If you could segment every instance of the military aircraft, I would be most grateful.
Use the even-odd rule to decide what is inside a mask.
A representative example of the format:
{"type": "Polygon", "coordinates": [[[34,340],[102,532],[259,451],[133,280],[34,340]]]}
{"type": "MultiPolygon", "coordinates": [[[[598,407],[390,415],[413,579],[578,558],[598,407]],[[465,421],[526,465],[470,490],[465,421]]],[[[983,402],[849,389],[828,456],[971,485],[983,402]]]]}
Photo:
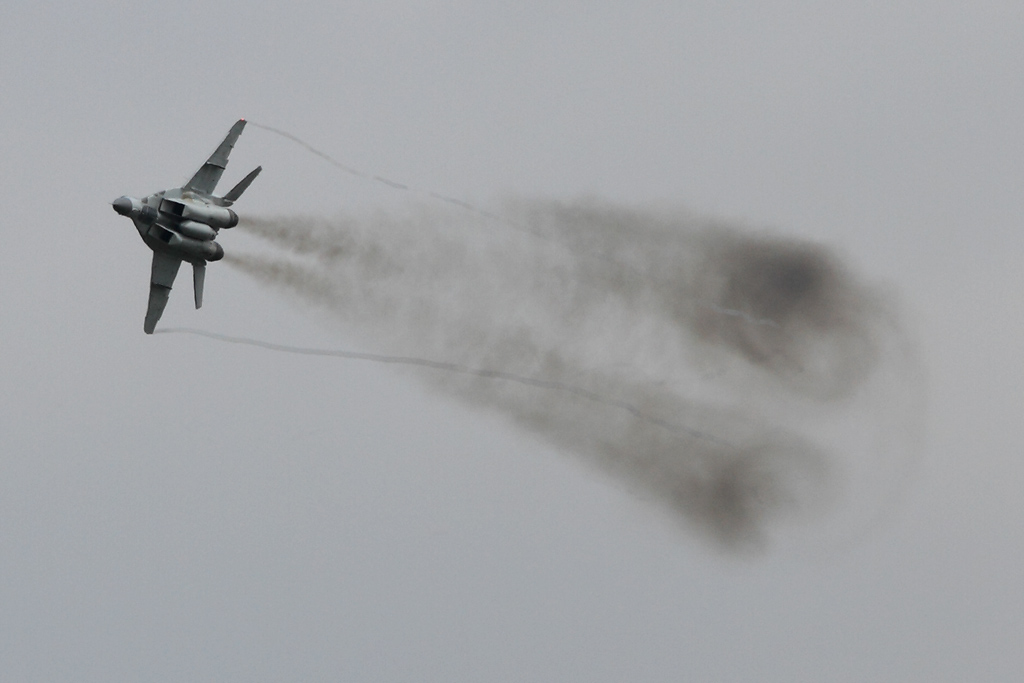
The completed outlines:
{"type": "Polygon", "coordinates": [[[183,187],[157,192],[141,199],[123,196],[113,201],[112,206],[117,213],[131,218],[143,240],[153,251],[150,291],[143,331],[151,335],[166,306],[172,286],[182,261],[192,263],[196,310],[202,306],[206,263],[224,258],[223,248],[215,241],[219,230],[237,225],[239,217],[229,207],[237,200],[261,171],[261,166],[252,171],[222,197],[213,196],[213,192],[225,169],[232,149],[247,122],[243,118],[234,124],[225,138],[205,163],[183,187]]]}

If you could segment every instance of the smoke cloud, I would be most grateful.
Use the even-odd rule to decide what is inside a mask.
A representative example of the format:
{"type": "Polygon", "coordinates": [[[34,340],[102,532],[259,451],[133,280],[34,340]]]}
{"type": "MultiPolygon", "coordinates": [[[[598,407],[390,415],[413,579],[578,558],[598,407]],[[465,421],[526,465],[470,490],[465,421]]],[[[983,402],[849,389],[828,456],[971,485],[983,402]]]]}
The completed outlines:
{"type": "Polygon", "coordinates": [[[334,217],[286,216],[242,219],[240,227],[265,241],[262,254],[226,255],[225,260],[258,281],[287,291],[344,322],[360,343],[427,367],[414,370],[434,389],[496,414],[611,474],[636,494],[656,502],[695,529],[729,549],[763,546],[776,522],[821,516],[837,497],[835,438],[824,428],[879,389],[877,379],[905,362],[905,345],[892,306],[880,292],[857,281],[834,253],[816,244],[743,231],[677,211],[618,206],[594,200],[564,202],[521,199],[490,213],[422,206],[334,217]]]}

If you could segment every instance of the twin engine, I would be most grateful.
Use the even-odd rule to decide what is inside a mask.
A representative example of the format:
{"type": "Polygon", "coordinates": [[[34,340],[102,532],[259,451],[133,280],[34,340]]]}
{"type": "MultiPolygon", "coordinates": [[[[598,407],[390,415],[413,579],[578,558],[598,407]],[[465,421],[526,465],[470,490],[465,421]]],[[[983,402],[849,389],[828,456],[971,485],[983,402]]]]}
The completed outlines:
{"type": "Polygon", "coordinates": [[[165,198],[160,202],[159,212],[168,216],[176,223],[173,227],[183,235],[201,241],[211,241],[217,236],[217,230],[236,226],[239,219],[235,212],[226,208],[165,198]]]}

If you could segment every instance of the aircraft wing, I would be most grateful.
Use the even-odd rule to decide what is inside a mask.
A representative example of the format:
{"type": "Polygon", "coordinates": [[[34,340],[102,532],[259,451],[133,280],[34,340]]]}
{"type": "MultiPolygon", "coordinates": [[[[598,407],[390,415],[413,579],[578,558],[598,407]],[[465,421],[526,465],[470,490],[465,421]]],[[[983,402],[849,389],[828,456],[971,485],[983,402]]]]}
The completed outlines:
{"type": "Polygon", "coordinates": [[[228,161],[228,157],[235,143],[246,125],[245,119],[241,119],[234,124],[225,138],[211,156],[182,189],[191,190],[208,194],[212,194],[223,173],[228,161]]]}
{"type": "Polygon", "coordinates": [[[158,251],[153,251],[150,291],[148,306],[144,326],[145,333],[152,334],[167,304],[172,286],[181,264],[181,259],[173,255],[158,251]]]}

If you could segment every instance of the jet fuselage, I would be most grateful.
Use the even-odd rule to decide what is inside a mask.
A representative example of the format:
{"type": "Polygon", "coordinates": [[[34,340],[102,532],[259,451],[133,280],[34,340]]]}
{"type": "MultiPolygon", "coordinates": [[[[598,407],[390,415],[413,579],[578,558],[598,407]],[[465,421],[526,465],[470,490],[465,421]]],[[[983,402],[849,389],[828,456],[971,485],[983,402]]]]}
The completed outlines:
{"type": "Polygon", "coordinates": [[[224,254],[223,248],[215,240],[218,229],[231,227],[237,224],[237,215],[229,209],[217,206],[195,193],[177,188],[156,193],[143,198],[121,197],[114,201],[113,206],[118,213],[131,218],[142,239],[151,249],[177,256],[182,260],[194,264],[220,260],[224,254]]]}
{"type": "Polygon", "coordinates": [[[111,202],[117,214],[131,218],[143,241],[153,252],[149,301],[143,329],[148,334],[152,333],[163,312],[182,260],[193,265],[193,282],[196,309],[202,306],[206,262],[222,260],[225,250],[215,241],[219,230],[236,226],[239,218],[229,207],[241,196],[262,169],[258,166],[222,197],[214,196],[213,192],[226,167],[231,149],[247,123],[243,119],[236,122],[216,150],[184,186],[155,193],[142,198],[123,196],[111,202]]]}

